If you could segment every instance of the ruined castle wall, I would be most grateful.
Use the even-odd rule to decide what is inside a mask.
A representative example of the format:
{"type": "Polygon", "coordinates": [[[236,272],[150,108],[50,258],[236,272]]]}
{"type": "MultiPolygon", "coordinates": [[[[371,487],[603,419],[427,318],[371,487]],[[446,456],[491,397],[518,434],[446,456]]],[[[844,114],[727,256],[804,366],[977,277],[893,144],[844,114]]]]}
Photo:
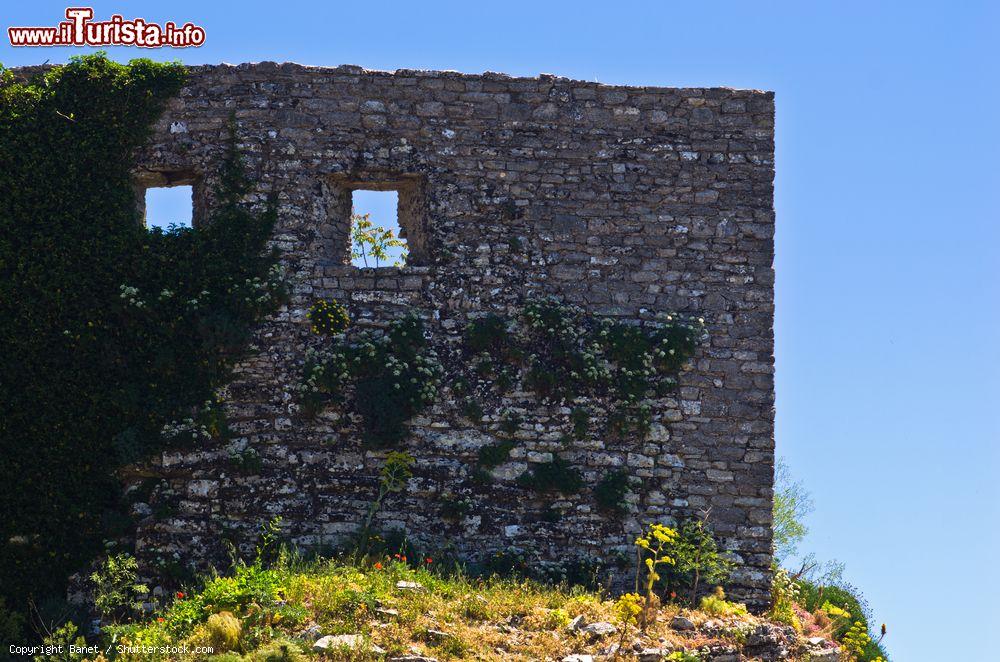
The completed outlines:
{"type": "Polygon", "coordinates": [[[382,528],[403,528],[417,542],[472,558],[513,547],[544,560],[627,551],[644,521],[677,519],[710,508],[712,525],[739,563],[731,594],[759,606],[765,602],[769,583],[773,457],[773,94],[749,90],[619,87],[546,76],[531,78],[401,70],[394,73],[262,63],[254,65],[193,67],[188,85],[169,106],[139,160],[138,185],[172,180],[195,183],[196,223],[211,205],[214,174],[225,151],[227,121],[232,113],[259,194],[277,193],[280,213],[273,239],[292,282],[291,301],[256,332],[254,355],[241,363],[225,393],[233,440],[162,457],[151,472],[164,480],[135,512],[141,517],[137,550],[145,560],[216,553],[224,536],[251,542],[258,524],[280,514],[287,534],[301,546],[332,547],[354,532],[373,498],[384,452],[362,450],[354,424],[334,407],[314,419],[301,415],[296,394],[306,348],[322,341],[310,334],[305,311],[320,296],[347,303],[356,326],[378,326],[413,309],[421,314],[440,348],[455,347],[469,313],[492,311],[514,314],[525,297],[552,294],[598,315],[635,320],[662,310],[703,316],[709,332],[673,396],[655,402],[652,428],[646,438],[606,439],[595,424],[585,440],[566,440],[568,409],[541,406],[528,394],[512,393],[503,404],[524,411],[517,446],[490,486],[469,481],[479,447],[497,440],[496,419],[473,424],[446,388],[435,405],[414,421],[405,448],[417,461],[407,490],[389,497],[378,521],[382,528]],[[401,219],[412,250],[411,266],[363,271],[349,265],[350,189],[358,187],[401,190],[401,219]],[[555,452],[584,473],[585,488],[575,495],[538,495],[515,486],[516,475],[555,452]],[[606,470],[624,467],[636,481],[626,516],[609,516],[596,510],[591,490],[606,470]],[[259,452],[260,471],[239,470],[230,457],[245,446],[259,452]],[[474,507],[456,522],[441,516],[443,502],[467,497],[474,507]]]}

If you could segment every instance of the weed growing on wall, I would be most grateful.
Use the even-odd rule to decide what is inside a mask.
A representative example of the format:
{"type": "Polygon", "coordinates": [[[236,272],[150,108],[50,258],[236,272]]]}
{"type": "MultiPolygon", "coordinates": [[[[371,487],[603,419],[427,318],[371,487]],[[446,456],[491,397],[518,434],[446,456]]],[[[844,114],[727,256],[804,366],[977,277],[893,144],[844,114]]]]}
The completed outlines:
{"type": "Polygon", "coordinates": [[[363,526],[359,535],[358,552],[362,554],[367,550],[373,519],[381,508],[383,501],[388,494],[402,491],[412,474],[413,457],[403,452],[392,451],[388,453],[384,464],[379,475],[378,492],[376,498],[371,504],[363,526]]]}
{"type": "Polygon", "coordinates": [[[703,322],[699,320],[675,320],[673,316],[665,316],[655,323],[639,325],[588,316],[580,308],[549,300],[528,302],[523,311],[524,332],[520,339],[527,354],[526,383],[543,399],[566,402],[581,396],[609,396],[615,403],[630,406],[647,397],[663,395],[676,385],[676,375],[685,361],[691,357],[703,332],[703,322]]]}
{"type": "Polygon", "coordinates": [[[124,66],[99,55],[76,58],[24,82],[0,69],[0,342],[4,347],[0,364],[0,512],[0,589],[11,607],[23,608],[27,597],[61,592],[66,575],[83,567],[102,547],[102,541],[119,533],[111,524],[121,521],[117,468],[169,443],[200,444],[202,428],[210,435],[224,430],[223,423],[197,412],[225,380],[231,365],[245,352],[251,329],[276,303],[282,292],[274,255],[265,249],[274,218],[274,205],[252,211],[241,202],[250,191],[234,141],[218,174],[217,207],[199,228],[145,229],[140,222],[130,171],[136,149],[142,145],[166,100],[180,89],[186,73],[181,65],[135,60],[124,66]],[[181,427],[188,418],[196,434],[161,435],[161,430],[181,427]]]}

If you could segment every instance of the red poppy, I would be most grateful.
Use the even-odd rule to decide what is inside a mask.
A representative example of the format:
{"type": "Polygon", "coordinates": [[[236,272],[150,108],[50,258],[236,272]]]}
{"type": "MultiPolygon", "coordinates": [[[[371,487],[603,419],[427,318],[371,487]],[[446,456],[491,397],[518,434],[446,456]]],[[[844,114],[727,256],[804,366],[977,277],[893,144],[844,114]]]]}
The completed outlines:
{"type": "Polygon", "coordinates": [[[376,562],[374,565],[374,568],[378,570],[381,570],[383,567],[381,563],[380,562],[376,562]]]}
{"type": "Polygon", "coordinates": [[[407,558],[406,556],[402,556],[401,559],[402,562],[405,563],[407,562],[407,558]]]}
{"type": "Polygon", "coordinates": [[[175,596],[179,599],[183,599],[185,596],[186,595],[182,592],[178,591],[175,596]]]}
{"type": "Polygon", "coordinates": [[[433,559],[429,557],[425,559],[425,563],[428,564],[429,564],[433,563],[433,559]]]}
{"type": "Polygon", "coordinates": [[[675,599],[676,597],[676,592],[672,591],[671,590],[670,597],[671,599],[675,599]]]}
{"type": "Polygon", "coordinates": [[[165,622],[165,619],[161,617],[159,617],[158,616],[157,621],[161,623],[165,622]]]}

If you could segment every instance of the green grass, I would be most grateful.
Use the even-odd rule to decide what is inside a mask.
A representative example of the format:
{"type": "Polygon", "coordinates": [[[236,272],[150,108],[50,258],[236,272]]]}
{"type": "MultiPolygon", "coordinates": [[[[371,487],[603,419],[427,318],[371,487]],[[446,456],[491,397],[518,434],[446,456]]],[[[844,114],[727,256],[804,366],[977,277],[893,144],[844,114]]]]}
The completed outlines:
{"type": "MultiPolygon", "coordinates": [[[[558,660],[573,653],[592,654],[619,640],[618,634],[594,641],[565,629],[573,618],[583,615],[587,622],[607,621],[623,628],[613,599],[605,594],[563,584],[556,586],[510,577],[473,578],[458,568],[443,570],[431,559],[391,555],[357,562],[350,558],[309,561],[281,557],[273,567],[238,565],[229,575],[206,578],[197,590],[175,592],[149,619],[106,627],[102,645],[162,647],[212,647],[214,655],[200,654],[196,659],[236,662],[277,662],[283,660],[382,660],[394,655],[419,654],[443,660],[558,660]],[[357,650],[329,650],[321,655],[311,649],[318,635],[359,634],[363,643],[357,650]],[[397,587],[398,582],[416,583],[417,589],[397,587]]],[[[699,647],[719,643],[742,645],[739,633],[763,621],[717,595],[706,600],[704,610],[683,610],[697,625],[719,617],[732,625],[717,635],[682,634],[670,629],[669,622],[682,608],[669,603],[658,608],[655,618],[643,634],[632,624],[626,634],[626,646],[639,639],[648,648],[668,643],[692,656],[699,647]]],[[[191,660],[161,651],[111,656],[119,660],[191,660]]]]}

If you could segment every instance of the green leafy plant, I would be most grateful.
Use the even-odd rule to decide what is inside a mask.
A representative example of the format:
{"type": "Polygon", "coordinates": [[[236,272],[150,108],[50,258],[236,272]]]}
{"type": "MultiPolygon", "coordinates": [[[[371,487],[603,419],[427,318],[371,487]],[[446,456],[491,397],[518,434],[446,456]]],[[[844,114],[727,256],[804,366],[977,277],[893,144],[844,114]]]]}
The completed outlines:
{"type": "Polygon", "coordinates": [[[478,451],[478,462],[479,466],[485,469],[492,469],[506,461],[509,457],[510,452],[517,445],[511,440],[502,440],[500,442],[483,446],[478,451]]]}
{"type": "Polygon", "coordinates": [[[388,494],[401,492],[412,474],[413,457],[407,453],[403,452],[392,451],[387,454],[385,462],[380,470],[377,495],[370,507],[360,534],[359,552],[363,553],[367,550],[373,519],[382,506],[383,501],[388,494]]]}
{"type": "Polygon", "coordinates": [[[22,614],[8,608],[4,598],[0,596],[0,642],[14,642],[21,641],[22,639],[25,620],[22,614]]]}
{"type": "Polygon", "coordinates": [[[618,648],[615,652],[615,657],[617,657],[617,652],[623,648],[628,633],[629,627],[633,625],[638,626],[643,622],[644,605],[643,598],[637,593],[625,593],[618,598],[615,603],[615,612],[622,627],[618,643],[618,648]]]}
{"type": "Polygon", "coordinates": [[[468,514],[472,509],[474,504],[470,498],[464,497],[459,497],[453,494],[442,494],[443,502],[440,510],[442,518],[455,521],[460,520],[468,514]]]}
{"type": "Polygon", "coordinates": [[[137,575],[138,565],[135,558],[126,554],[110,555],[98,570],[91,574],[90,579],[93,586],[95,607],[103,616],[114,619],[132,616],[141,609],[143,599],[148,593],[148,587],[138,581],[137,575]]]}
{"type": "Polygon", "coordinates": [[[642,438],[648,431],[652,423],[651,408],[647,403],[629,405],[623,405],[619,403],[609,414],[607,418],[607,432],[612,439],[625,439],[631,436],[642,438]]]}
{"type": "MultiPolygon", "coordinates": [[[[301,650],[302,643],[286,639],[275,639],[268,643],[255,654],[254,661],[265,662],[302,662],[310,658],[301,650]]],[[[244,662],[242,656],[240,662],[244,662]]]]}
{"type": "Polygon", "coordinates": [[[43,651],[41,655],[35,656],[35,660],[47,660],[53,662],[86,662],[88,655],[84,652],[87,645],[86,640],[74,623],[69,621],[43,637],[43,643],[47,650],[43,651]]]}
{"type": "MultiPolygon", "coordinates": [[[[646,435],[652,422],[652,408],[645,399],[664,395],[677,386],[676,374],[691,356],[704,333],[704,320],[687,320],[665,315],[638,324],[595,318],[578,307],[561,303],[554,299],[527,300],[516,320],[492,313],[470,320],[462,336],[466,363],[473,384],[492,377],[491,388],[504,392],[518,383],[544,401],[576,403],[569,413],[570,432],[566,438],[585,439],[590,429],[590,411],[577,400],[583,398],[602,400],[608,408],[607,426],[609,435],[616,438],[646,435]]],[[[511,435],[516,426],[501,426],[511,435]]]]}
{"type": "Polygon", "coordinates": [[[713,616],[726,618],[733,617],[747,617],[749,613],[745,604],[731,602],[726,599],[725,593],[721,586],[717,586],[712,594],[702,597],[699,606],[700,610],[713,616]]]}
{"type": "Polygon", "coordinates": [[[557,456],[549,462],[535,463],[532,468],[519,476],[517,481],[520,486],[537,491],[556,491],[565,494],[577,493],[583,485],[583,478],[579,471],[572,466],[569,462],[557,456]]]}
{"type": "Polygon", "coordinates": [[[772,604],[768,615],[774,620],[794,627],[797,631],[801,631],[802,627],[800,620],[794,610],[794,606],[799,594],[799,587],[797,583],[785,569],[779,568],[773,573],[771,594],[772,604]]]}
{"type": "MultiPolygon", "coordinates": [[[[868,649],[873,642],[868,632],[866,624],[861,621],[856,621],[849,628],[841,641],[844,648],[853,658],[859,660],[863,659],[868,649]]],[[[882,658],[877,658],[875,662],[878,662],[882,658]]]]}
{"type": "Polygon", "coordinates": [[[578,440],[585,439],[589,428],[590,416],[590,412],[584,407],[575,407],[570,414],[570,421],[572,425],[574,438],[578,440]]]}
{"type": "Polygon", "coordinates": [[[377,225],[372,221],[369,214],[357,214],[352,211],[352,258],[362,260],[365,267],[379,267],[380,263],[389,260],[389,248],[402,248],[400,255],[394,262],[392,266],[402,266],[407,259],[406,243],[396,237],[393,230],[377,225]],[[369,264],[370,258],[374,264],[369,264]]]}
{"type": "Polygon", "coordinates": [[[259,474],[263,467],[263,462],[259,453],[254,448],[247,448],[242,450],[231,452],[229,458],[238,471],[244,474],[259,474]]]}
{"type": "Polygon", "coordinates": [[[283,553],[283,535],[281,526],[283,521],[281,517],[276,516],[260,525],[253,563],[258,568],[268,568],[278,564],[283,553]]]}
{"type": "Polygon", "coordinates": [[[629,480],[628,473],[623,470],[614,470],[606,473],[597,484],[594,489],[594,497],[599,507],[606,511],[618,513],[625,512],[625,498],[629,491],[629,480]]]}
{"type": "Polygon", "coordinates": [[[481,405],[473,398],[469,398],[465,400],[462,411],[464,416],[471,421],[476,422],[480,421],[484,415],[484,411],[481,405]]]}
{"type": "Polygon", "coordinates": [[[338,302],[330,300],[319,300],[312,306],[308,312],[312,332],[316,334],[333,336],[345,332],[349,326],[350,320],[346,307],[338,302]]]}
{"type": "Polygon", "coordinates": [[[192,602],[196,607],[200,607],[200,620],[204,620],[209,614],[224,611],[243,617],[272,611],[279,604],[282,588],[281,579],[282,573],[279,568],[266,568],[265,564],[256,562],[249,565],[240,562],[233,566],[232,576],[214,578],[206,584],[197,598],[177,602],[192,602]]]}
{"type": "Polygon", "coordinates": [[[508,410],[502,413],[499,427],[501,432],[506,435],[511,437],[515,435],[519,429],[522,422],[522,417],[512,410],[508,410]]]}
{"type": "Polygon", "coordinates": [[[502,361],[517,355],[516,347],[512,344],[508,320],[501,316],[494,313],[489,313],[483,316],[475,318],[468,323],[463,334],[463,341],[467,353],[471,355],[486,355],[502,361]]]}
{"type": "Polygon", "coordinates": [[[730,574],[732,563],[722,556],[719,552],[717,543],[708,524],[706,516],[684,521],[678,529],[678,536],[670,543],[669,552],[675,562],[669,570],[666,577],[668,587],[687,591],[689,604],[696,605],[699,589],[704,584],[724,584],[730,574]]]}
{"type": "Polygon", "coordinates": [[[637,593],[639,589],[640,577],[644,572],[645,578],[643,587],[644,603],[642,614],[642,623],[643,629],[653,619],[656,603],[656,596],[653,588],[661,578],[657,568],[662,565],[674,566],[676,561],[669,553],[679,539],[677,530],[654,522],[648,526],[645,534],[637,538],[635,542],[637,558],[637,564],[635,580],[637,593]]]}
{"type": "MultiPolygon", "coordinates": [[[[880,644],[885,632],[885,625],[881,625],[882,633],[878,640],[872,637],[871,613],[863,597],[857,589],[838,580],[831,583],[812,581],[800,577],[796,582],[799,588],[797,602],[808,611],[815,612],[821,609],[833,615],[831,608],[842,611],[849,616],[845,618],[834,617],[834,637],[842,640],[850,628],[857,623],[861,623],[864,630],[869,636],[862,653],[856,655],[858,662],[874,662],[880,659],[887,659],[888,655],[880,644]]],[[[857,636],[856,641],[862,642],[861,638],[857,636]]]]}
{"type": "Polygon", "coordinates": [[[300,388],[306,413],[314,413],[330,402],[342,402],[352,393],[351,406],[361,419],[364,443],[370,447],[381,448],[395,445],[405,437],[408,429],[405,423],[435,399],[443,370],[425,336],[423,323],[417,316],[411,315],[391,323],[386,331],[380,334],[365,332],[353,339],[335,338],[326,350],[307,352],[303,381],[300,388]]]}
{"type": "Polygon", "coordinates": [[[526,322],[529,366],[526,378],[527,385],[532,388],[544,399],[564,401],[569,400],[586,391],[592,385],[601,381],[606,369],[598,357],[595,344],[589,341],[588,330],[583,321],[583,311],[577,307],[565,306],[554,300],[531,301],[523,307],[523,315],[526,322]]]}

